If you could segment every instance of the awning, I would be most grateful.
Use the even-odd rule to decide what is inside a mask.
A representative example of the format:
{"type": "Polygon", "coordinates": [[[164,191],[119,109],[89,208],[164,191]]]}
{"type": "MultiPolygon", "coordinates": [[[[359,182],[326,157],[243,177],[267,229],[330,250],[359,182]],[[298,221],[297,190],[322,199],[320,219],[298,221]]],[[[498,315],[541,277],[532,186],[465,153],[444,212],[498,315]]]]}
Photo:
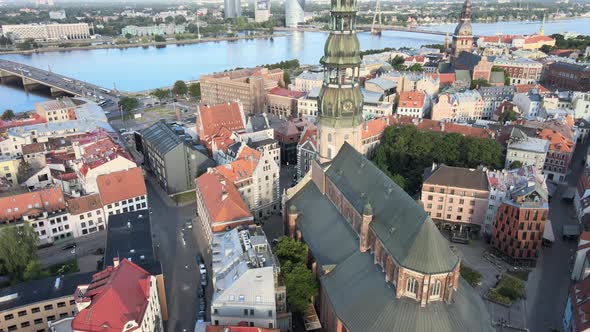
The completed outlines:
{"type": "Polygon", "coordinates": [[[543,239],[548,241],[553,242],[555,241],[554,230],[553,232],[552,224],[550,220],[547,220],[545,224],[544,230],[543,239]]]}
{"type": "Polygon", "coordinates": [[[564,225],[563,228],[563,236],[579,236],[581,232],[580,225],[578,224],[572,224],[568,225],[564,225]]]}
{"type": "Polygon", "coordinates": [[[303,318],[306,331],[310,331],[314,330],[319,329],[322,327],[315,309],[313,303],[310,303],[304,313],[303,318]]]}

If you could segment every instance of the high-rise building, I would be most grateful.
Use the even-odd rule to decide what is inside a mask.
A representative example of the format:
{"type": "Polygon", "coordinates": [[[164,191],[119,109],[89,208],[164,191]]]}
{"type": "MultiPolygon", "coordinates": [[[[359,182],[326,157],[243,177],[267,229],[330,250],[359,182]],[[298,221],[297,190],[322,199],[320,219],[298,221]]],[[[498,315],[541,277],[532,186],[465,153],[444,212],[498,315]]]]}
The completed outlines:
{"type": "Polygon", "coordinates": [[[285,5],[285,11],[286,27],[292,28],[296,28],[299,23],[304,23],[304,12],[305,0],[286,0],[285,5]]]}
{"type": "Polygon", "coordinates": [[[240,0],[224,0],[224,8],[225,18],[233,18],[240,17],[241,15],[241,7],[240,0]]]}
{"type": "Polygon", "coordinates": [[[344,143],[348,142],[360,151],[363,99],[359,83],[359,75],[361,60],[359,52],[359,42],[356,33],[356,17],[357,5],[356,0],[346,0],[331,3],[331,31],[326,41],[324,55],[320,61],[324,68],[324,81],[318,99],[318,125],[319,147],[319,158],[321,162],[331,161],[338,152],[344,143]]]}
{"type": "Polygon", "coordinates": [[[255,22],[265,22],[269,20],[270,16],[270,11],[271,5],[270,0],[258,0],[256,1],[255,14],[255,22]]]}
{"type": "Polygon", "coordinates": [[[451,57],[452,63],[463,52],[472,52],[473,48],[473,35],[471,21],[471,0],[465,0],[461,14],[459,23],[456,28],[452,38],[452,42],[451,57]]]}

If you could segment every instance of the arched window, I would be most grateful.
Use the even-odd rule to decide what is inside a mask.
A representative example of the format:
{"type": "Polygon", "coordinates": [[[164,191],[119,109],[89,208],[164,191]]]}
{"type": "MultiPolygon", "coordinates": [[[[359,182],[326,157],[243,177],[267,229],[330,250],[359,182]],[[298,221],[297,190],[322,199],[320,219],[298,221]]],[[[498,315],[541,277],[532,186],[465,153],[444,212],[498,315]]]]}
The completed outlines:
{"type": "Polygon", "coordinates": [[[431,296],[437,297],[440,296],[440,295],[442,284],[440,280],[436,280],[432,286],[431,289],[431,296]]]}
{"type": "Polygon", "coordinates": [[[327,140],[329,142],[333,141],[332,140],[332,134],[330,133],[328,133],[327,140]]]}
{"type": "Polygon", "coordinates": [[[417,293],[418,287],[418,282],[417,280],[413,278],[409,278],[407,281],[407,284],[406,291],[415,295],[417,293]]]}

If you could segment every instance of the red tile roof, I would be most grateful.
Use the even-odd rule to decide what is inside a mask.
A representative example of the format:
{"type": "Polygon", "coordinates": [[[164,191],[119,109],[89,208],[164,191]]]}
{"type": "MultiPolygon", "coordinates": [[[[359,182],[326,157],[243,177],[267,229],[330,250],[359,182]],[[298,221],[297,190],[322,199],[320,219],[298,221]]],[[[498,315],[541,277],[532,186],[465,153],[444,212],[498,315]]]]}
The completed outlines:
{"type": "Polygon", "coordinates": [[[81,301],[90,301],[90,305],[78,313],[72,322],[72,329],[77,331],[92,332],[100,332],[123,331],[128,322],[134,321],[141,326],[149,302],[151,282],[151,275],[140,267],[124,258],[117,267],[110,266],[106,269],[95,274],[81,301]]]}
{"type": "Polygon", "coordinates": [[[550,92],[550,90],[539,84],[520,84],[518,85],[514,85],[515,89],[517,93],[525,93],[529,92],[534,89],[537,89],[539,94],[545,94],[550,92]]]}
{"type": "Polygon", "coordinates": [[[406,116],[396,116],[390,116],[390,125],[404,126],[411,125],[415,126],[419,131],[429,131],[445,133],[455,133],[470,137],[487,138],[495,138],[495,132],[487,129],[473,127],[466,125],[462,125],[437,121],[428,119],[417,119],[406,116]]]}
{"type": "Polygon", "coordinates": [[[245,126],[238,102],[237,102],[209,106],[207,105],[203,105],[199,106],[199,110],[197,113],[197,133],[201,139],[207,139],[207,137],[211,137],[217,134],[222,127],[224,127],[231,131],[244,131],[245,126]]]}
{"type": "Polygon", "coordinates": [[[425,98],[425,94],[421,92],[417,91],[403,91],[399,93],[399,107],[413,108],[417,108],[422,109],[424,106],[425,98]]]}
{"type": "Polygon", "coordinates": [[[211,224],[218,223],[241,220],[252,220],[253,218],[246,204],[233,183],[220,174],[211,171],[200,176],[196,181],[197,190],[200,192],[205,207],[209,215],[211,224]]]}
{"type": "Polygon", "coordinates": [[[317,147],[317,127],[312,125],[312,126],[306,128],[302,134],[300,139],[299,141],[299,145],[303,145],[304,144],[309,140],[313,146],[317,147]]]}
{"type": "Polygon", "coordinates": [[[97,178],[97,183],[102,202],[106,205],[123,200],[148,194],[141,169],[139,167],[135,167],[128,170],[119,171],[108,174],[100,175],[97,178]]]}
{"type": "Polygon", "coordinates": [[[32,114],[29,118],[20,119],[16,119],[9,121],[0,120],[0,130],[6,130],[10,128],[23,126],[36,124],[45,123],[46,121],[44,118],[39,115],[35,113],[36,114],[32,114]]]}
{"type": "Polygon", "coordinates": [[[513,39],[523,38],[523,36],[521,35],[504,35],[500,36],[482,36],[478,38],[482,39],[484,42],[491,43],[497,43],[500,38],[501,43],[509,44],[512,43],[513,39]]]}
{"type": "Polygon", "coordinates": [[[549,149],[551,151],[557,151],[562,152],[569,153],[573,152],[574,143],[559,132],[554,130],[548,129],[544,129],[538,134],[538,138],[546,140],[550,142],[549,149]]]}
{"type": "Polygon", "coordinates": [[[366,139],[371,137],[380,136],[384,131],[390,124],[390,117],[382,117],[380,118],[372,119],[364,122],[362,126],[361,138],[366,139]]]}
{"type": "Polygon", "coordinates": [[[525,44],[532,44],[542,42],[553,42],[554,40],[553,38],[548,36],[533,35],[525,38],[525,44]]]}
{"type": "Polygon", "coordinates": [[[269,91],[269,94],[271,94],[286,97],[295,98],[299,98],[305,95],[305,92],[290,90],[280,87],[275,87],[269,91]]]}
{"type": "Polygon", "coordinates": [[[93,211],[97,209],[102,208],[103,205],[99,194],[94,194],[73,198],[67,199],[68,210],[71,214],[75,215],[88,212],[93,211]]]}
{"type": "Polygon", "coordinates": [[[60,187],[53,187],[36,191],[9,196],[0,198],[0,221],[7,221],[20,219],[20,217],[38,214],[44,212],[55,212],[61,210],[65,210],[66,204],[62,191],[60,187]]]}
{"type": "Polygon", "coordinates": [[[213,170],[222,175],[233,183],[237,183],[244,180],[251,178],[256,167],[257,166],[261,156],[260,152],[243,144],[241,149],[239,152],[236,160],[228,164],[216,166],[213,170]]]}

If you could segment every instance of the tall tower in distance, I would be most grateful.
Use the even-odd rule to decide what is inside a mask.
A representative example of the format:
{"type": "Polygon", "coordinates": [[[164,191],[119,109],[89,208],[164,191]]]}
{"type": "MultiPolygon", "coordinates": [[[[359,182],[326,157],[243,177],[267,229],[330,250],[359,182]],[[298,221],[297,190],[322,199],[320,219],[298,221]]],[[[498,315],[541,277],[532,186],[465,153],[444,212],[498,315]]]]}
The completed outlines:
{"type": "Polygon", "coordinates": [[[539,31],[539,35],[542,36],[546,35],[545,34],[545,28],[544,30],[545,22],[545,14],[543,14],[543,16],[540,29],[539,31]]]}
{"type": "Polygon", "coordinates": [[[299,24],[305,22],[304,11],[305,4],[305,0],[285,0],[285,17],[286,27],[293,28],[297,28],[299,24]]]}
{"type": "Polygon", "coordinates": [[[363,99],[359,83],[359,76],[361,59],[359,52],[359,42],[355,31],[357,6],[356,0],[331,0],[331,30],[324,47],[325,54],[320,61],[324,68],[324,79],[318,100],[318,111],[319,161],[323,163],[332,160],[346,141],[360,151],[363,99]]]}
{"type": "Polygon", "coordinates": [[[471,21],[471,0],[465,0],[461,14],[459,22],[455,30],[452,38],[451,59],[452,64],[459,56],[463,52],[467,52],[471,53],[473,50],[473,35],[471,21]]]}
{"type": "Polygon", "coordinates": [[[236,18],[241,16],[241,7],[240,0],[224,0],[224,16],[226,19],[229,18],[236,18]]]}

